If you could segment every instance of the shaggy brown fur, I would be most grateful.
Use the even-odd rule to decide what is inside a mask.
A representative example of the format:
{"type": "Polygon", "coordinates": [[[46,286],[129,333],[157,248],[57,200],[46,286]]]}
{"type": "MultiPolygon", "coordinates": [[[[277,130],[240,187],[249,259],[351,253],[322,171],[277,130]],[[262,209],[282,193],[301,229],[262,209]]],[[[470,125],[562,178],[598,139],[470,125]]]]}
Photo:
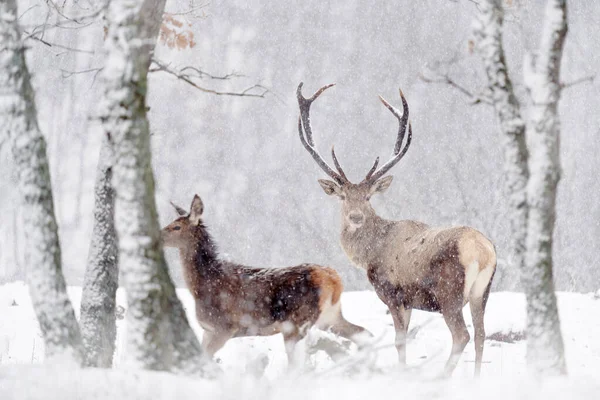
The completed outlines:
{"type": "MultiPolygon", "coordinates": [[[[315,326],[329,330],[355,341],[360,333],[368,333],[361,327],[352,324],[345,320],[342,314],[340,300],[343,284],[337,272],[330,268],[312,264],[306,264],[283,268],[254,268],[236,264],[219,259],[215,243],[201,219],[203,208],[200,198],[196,196],[193,201],[190,213],[178,218],[162,230],[163,243],[167,247],[175,247],[179,249],[187,285],[194,297],[198,322],[205,331],[203,346],[210,356],[220,349],[229,338],[247,336],[262,336],[283,333],[288,357],[292,357],[294,345],[304,336],[309,328],[315,326]]],[[[186,212],[177,206],[178,213],[186,212]]]]}

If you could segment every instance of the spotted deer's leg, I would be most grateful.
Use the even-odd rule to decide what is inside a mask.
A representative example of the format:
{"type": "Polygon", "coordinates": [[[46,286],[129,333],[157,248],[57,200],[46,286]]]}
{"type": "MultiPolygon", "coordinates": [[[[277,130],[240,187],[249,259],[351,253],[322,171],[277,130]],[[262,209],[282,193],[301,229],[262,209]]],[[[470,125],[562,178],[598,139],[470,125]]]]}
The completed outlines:
{"type": "Polygon", "coordinates": [[[296,344],[306,336],[306,330],[294,328],[293,330],[283,332],[284,343],[287,356],[288,360],[288,366],[292,368],[298,367],[299,360],[295,357],[296,344]]]}
{"type": "Polygon", "coordinates": [[[227,341],[233,337],[233,333],[229,332],[215,331],[217,332],[209,331],[205,331],[202,342],[202,347],[207,357],[212,358],[216,352],[222,348],[227,341]]]}

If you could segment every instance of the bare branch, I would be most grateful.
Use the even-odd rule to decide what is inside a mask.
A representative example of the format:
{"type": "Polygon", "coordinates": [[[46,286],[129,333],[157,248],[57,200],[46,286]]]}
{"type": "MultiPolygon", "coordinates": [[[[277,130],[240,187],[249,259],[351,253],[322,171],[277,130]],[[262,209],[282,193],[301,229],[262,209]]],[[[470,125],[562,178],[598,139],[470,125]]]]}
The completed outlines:
{"type": "Polygon", "coordinates": [[[580,84],[587,82],[593,83],[595,79],[596,75],[595,74],[576,79],[570,82],[567,82],[561,83],[561,89],[569,88],[577,85],[580,84]]]}
{"type": "Polygon", "coordinates": [[[89,54],[94,54],[94,51],[81,49],[76,48],[55,43],[52,43],[41,38],[35,36],[35,33],[31,34],[28,31],[24,30],[22,31],[28,35],[23,39],[32,39],[41,43],[49,47],[57,48],[69,51],[74,52],[89,54]]]}
{"type": "Polygon", "coordinates": [[[62,78],[69,78],[75,75],[77,75],[89,73],[94,73],[94,80],[95,82],[97,75],[105,68],[92,68],[83,70],[75,71],[71,71],[63,69],[60,69],[62,78]]]}
{"type": "Polygon", "coordinates": [[[190,7],[188,10],[179,12],[166,12],[164,13],[173,16],[177,16],[193,14],[193,16],[197,18],[200,16],[194,14],[197,11],[205,8],[209,6],[211,2],[208,2],[195,6],[190,7]]]}
{"type": "Polygon", "coordinates": [[[217,80],[228,80],[234,78],[246,77],[246,75],[240,74],[234,71],[228,74],[220,76],[210,74],[196,67],[191,66],[187,66],[182,68],[179,72],[182,73],[188,70],[190,70],[196,73],[198,78],[201,79],[205,77],[210,79],[217,80]]]}
{"type": "Polygon", "coordinates": [[[436,77],[427,77],[422,73],[418,76],[421,80],[427,83],[437,83],[447,85],[452,87],[471,99],[471,104],[474,105],[482,103],[492,105],[492,101],[489,97],[482,94],[475,94],[470,91],[462,85],[458,83],[447,74],[436,73],[436,77]]]}
{"type": "Polygon", "coordinates": [[[39,7],[39,4],[36,4],[31,6],[22,13],[21,14],[17,19],[18,20],[19,20],[26,14],[33,9],[39,7]]]}
{"type": "MultiPolygon", "coordinates": [[[[193,76],[174,69],[158,60],[153,59],[152,62],[155,66],[154,68],[150,68],[148,72],[164,72],[182,81],[203,92],[221,96],[253,97],[263,98],[271,91],[266,87],[259,84],[255,84],[239,92],[221,91],[201,86],[192,80],[193,76]]],[[[188,67],[194,69],[193,67],[188,67]]]]}

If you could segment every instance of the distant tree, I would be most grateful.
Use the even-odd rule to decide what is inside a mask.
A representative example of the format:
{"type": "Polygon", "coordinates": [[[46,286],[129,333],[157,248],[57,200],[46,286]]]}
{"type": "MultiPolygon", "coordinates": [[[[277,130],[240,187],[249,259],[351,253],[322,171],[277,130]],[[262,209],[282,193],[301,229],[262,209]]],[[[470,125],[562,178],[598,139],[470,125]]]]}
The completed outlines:
{"type": "Polygon", "coordinates": [[[26,242],[26,250],[27,280],[33,305],[45,342],[46,359],[61,358],[79,362],[81,355],[81,336],[72,306],[66,291],[66,285],[62,272],[60,246],[55,215],[45,140],[38,126],[34,94],[25,58],[25,50],[18,25],[16,0],[5,0],[0,3],[0,89],[3,98],[0,104],[0,137],[8,136],[11,144],[18,181],[23,211],[23,224],[26,242]]]}
{"type": "Polygon", "coordinates": [[[530,101],[527,111],[527,125],[521,117],[521,107],[514,94],[506,63],[502,42],[504,12],[501,0],[480,0],[478,4],[479,14],[476,26],[477,48],[485,66],[491,100],[497,114],[504,139],[505,175],[512,215],[511,221],[516,261],[521,270],[521,281],[527,297],[527,362],[534,370],[543,373],[567,373],[553,278],[552,246],[555,221],[556,189],[560,177],[559,144],[560,127],[558,105],[562,86],[560,80],[560,66],[567,29],[567,13],[566,0],[548,0],[539,48],[536,54],[526,57],[524,68],[524,82],[529,91],[530,101]],[[530,140],[526,148],[525,133],[530,140]]]}
{"type": "Polygon", "coordinates": [[[129,363],[146,369],[197,371],[202,369],[204,360],[200,345],[186,318],[183,307],[176,294],[174,285],[170,278],[160,243],[159,230],[154,193],[154,180],[151,164],[149,125],[146,112],[147,74],[161,22],[166,0],[112,0],[107,10],[106,65],[102,71],[103,97],[101,108],[102,129],[113,141],[114,159],[112,184],[115,190],[115,226],[119,242],[119,261],[127,294],[128,311],[127,355],[129,363]]]}

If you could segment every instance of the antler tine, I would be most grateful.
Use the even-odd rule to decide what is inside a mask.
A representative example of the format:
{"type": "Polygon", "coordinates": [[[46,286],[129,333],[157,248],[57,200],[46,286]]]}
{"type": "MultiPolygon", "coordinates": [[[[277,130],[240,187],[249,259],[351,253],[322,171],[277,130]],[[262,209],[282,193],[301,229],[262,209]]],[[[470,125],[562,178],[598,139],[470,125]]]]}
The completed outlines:
{"type": "Polygon", "coordinates": [[[177,213],[181,216],[189,215],[188,214],[188,212],[186,210],[172,202],[171,200],[170,203],[175,209],[177,213]]]}
{"type": "Polygon", "coordinates": [[[312,135],[312,130],[310,122],[310,106],[325,90],[335,85],[336,84],[331,84],[324,86],[317,91],[314,95],[307,99],[302,94],[302,89],[303,83],[300,83],[297,89],[297,96],[300,112],[298,123],[299,136],[303,145],[320,167],[332,178],[339,184],[342,184],[348,181],[333,152],[334,164],[340,173],[335,172],[323,159],[316,149],[312,135]]]}
{"type": "Polygon", "coordinates": [[[402,91],[400,88],[399,93],[402,101],[403,109],[402,115],[400,111],[390,104],[380,95],[379,98],[386,108],[388,108],[399,121],[399,128],[392,158],[387,162],[377,171],[378,158],[364,180],[373,182],[380,178],[392,168],[406,153],[410,145],[412,137],[412,128],[410,123],[408,123],[409,111],[408,104],[402,91]],[[407,122],[409,134],[406,144],[402,149],[402,144],[404,139],[407,122]]]}
{"type": "Polygon", "coordinates": [[[337,158],[335,153],[334,146],[332,146],[332,151],[331,149],[332,156],[334,163],[335,166],[340,175],[344,180],[348,181],[348,180],[337,158]]]}
{"type": "Polygon", "coordinates": [[[400,111],[390,104],[380,95],[379,98],[386,108],[388,108],[392,113],[399,121],[399,128],[396,142],[394,148],[394,155],[397,155],[400,151],[404,137],[409,116],[409,111],[408,104],[405,98],[401,89],[399,89],[399,93],[402,101],[403,109],[402,115],[400,111]]]}
{"type": "Polygon", "coordinates": [[[310,107],[313,102],[326,90],[331,87],[335,85],[335,83],[329,84],[322,87],[318,90],[308,99],[303,96],[302,93],[303,82],[301,82],[297,89],[297,97],[300,109],[303,125],[306,132],[306,138],[309,144],[314,148],[314,141],[312,135],[312,131],[310,121],[310,107]]]}
{"type": "Polygon", "coordinates": [[[377,180],[387,173],[388,171],[402,159],[408,150],[411,143],[412,137],[412,127],[410,121],[408,124],[408,135],[406,143],[403,149],[387,162],[378,170],[368,178],[365,179],[373,182],[377,180]]]}
{"type": "Polygon", "coordinates": [[[377,157],[372,167],[367,174],[365,178],[365,180],[369,180],[374,172],[376,171],[379,161],[379,157],[377,157]]]}
{"type": "Polygon", "coordinates": [[[343,178],[330,167],[323,159],[318,153],[315,148],[309,145],[304,135],[302,127],[302,121],[300,116],[298,122],[298,128],[300,139],[303,145],[317,163],[323,170],[328,175],[338,183],[340,184],[344,183],[343,178]]]}

